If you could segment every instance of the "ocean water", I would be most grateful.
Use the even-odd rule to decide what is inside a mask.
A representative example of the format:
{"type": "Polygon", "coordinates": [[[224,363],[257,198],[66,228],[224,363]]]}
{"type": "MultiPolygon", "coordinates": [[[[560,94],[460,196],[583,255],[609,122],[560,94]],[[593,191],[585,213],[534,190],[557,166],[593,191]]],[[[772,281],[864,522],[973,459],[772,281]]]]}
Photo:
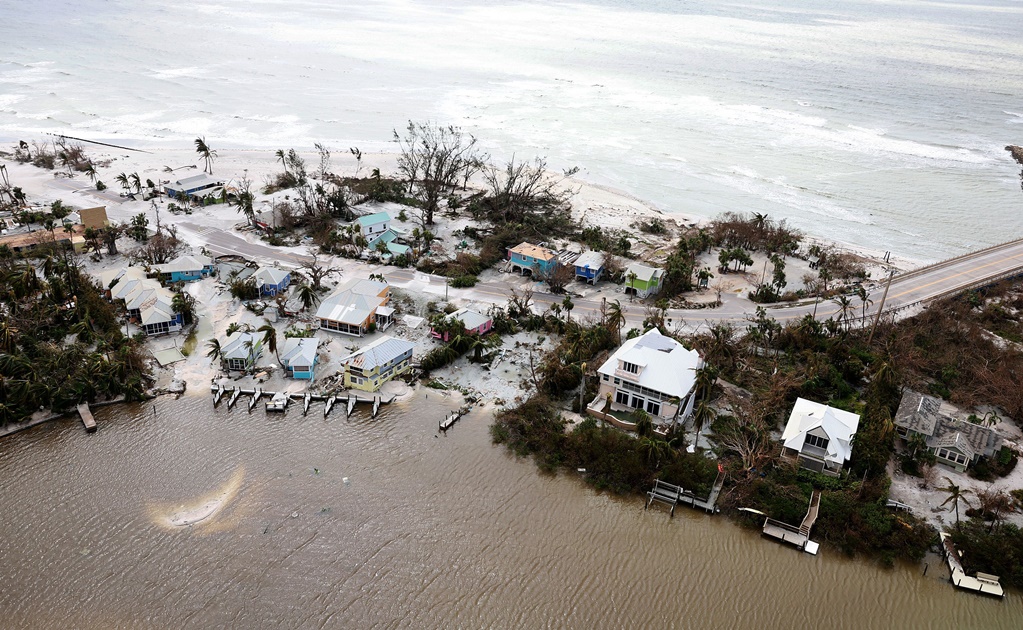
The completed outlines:
{"type": "Polygon", "coordinates": [[[408,0],[357,2],[322,0],[225,0],[191,3],[156,0],[43,0],[33,3],[0,2],[0,140],[39,138],[46,132],[150,145],[187,147],[201,134],[216,148],[310,149],[317,140],[337,149],[389,150],[392,130],[411,118],[459,125],[475,134],[496,158],[545,156],[555,168],[580,167],[584,179],[626,191],[664,210],[710,217],[729,210],[764,212],[814,235],[928,261],[1023,236],[1023,198],[1017,169],[1003,146],[1023,142],[1023,2],[1008,0],[957,2],[903,0],[832,2],[791,0],[734,2],[647,0],[585,0],[569,3],[408,0]]]}

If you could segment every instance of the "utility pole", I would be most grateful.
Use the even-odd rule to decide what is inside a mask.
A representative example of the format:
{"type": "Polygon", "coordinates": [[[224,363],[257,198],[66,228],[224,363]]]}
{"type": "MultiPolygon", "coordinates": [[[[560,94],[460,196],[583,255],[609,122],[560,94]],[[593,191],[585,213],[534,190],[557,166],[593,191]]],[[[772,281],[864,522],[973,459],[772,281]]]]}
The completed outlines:
{"type": "Polygon", "coordinates": [[[889,275],[882,298],[880,305],[873,321],[870,333],[868,337],[868,346],[871,342],[877,325],[881,316],[890,285],[896,269],[893,266],[889,271],[889,275]]]}

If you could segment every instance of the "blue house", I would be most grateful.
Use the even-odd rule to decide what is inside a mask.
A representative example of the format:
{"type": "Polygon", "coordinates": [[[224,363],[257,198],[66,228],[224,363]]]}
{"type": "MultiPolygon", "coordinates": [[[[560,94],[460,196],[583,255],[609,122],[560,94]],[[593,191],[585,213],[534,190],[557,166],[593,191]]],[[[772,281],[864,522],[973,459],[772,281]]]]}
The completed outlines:
{"type": "Polygon", "coordinates": [[[188,282],[200,280],[216,273],[212,260],[205,258],[200,259],[192,256],[181,256],[167,263],[155,265],[161,281],[165,283],[188,282]]]}
{"type": "Polygon", "coordinates": [[[291,278],[290,272],[274,267],[261,267],[252,275],[258,288],[260,296],[275,296],[284,290],[290,284],[291,278]]]}
{"type": "Polygon", "coordinates": [[[512,270],[523,275],[534,275],[546,278],[558,265],[558,257],[556,253],[546,248],[524,242],[509,250],[509,254],[512,270]]]}
{"type": "Polygon", "coordinates": [[[315,366],[318,362],[317,347],[319,341],[315,338],[288,338],[285,342],[281,354],[281,359],[291,377],[298,379],[314,380],[315,366]]]}
{"type": "Polygon", "coordinates": [[[372,241],[375,237],[390,229],[390,224],[391,218],[387,212],[379,212],[374,214],[359,217],[356,221],[362,234],[368,241],[372,241]]]}
{"type": "Polygon", "coordinates": [[[599,281],[604,272],[604,254],[594,251],[587,251],[579,256],[574,262],[576,280],[581,280],[593,284],[599,281]]]}
{"type": "Polygon", "coordinates": [[[175,198],[182,194],[189,197],[207,196],[216,189],[224,186],[224,181],[213,177],[205,173],[171,182],[164,185],[164,190],[168,197],[175,198]]]}

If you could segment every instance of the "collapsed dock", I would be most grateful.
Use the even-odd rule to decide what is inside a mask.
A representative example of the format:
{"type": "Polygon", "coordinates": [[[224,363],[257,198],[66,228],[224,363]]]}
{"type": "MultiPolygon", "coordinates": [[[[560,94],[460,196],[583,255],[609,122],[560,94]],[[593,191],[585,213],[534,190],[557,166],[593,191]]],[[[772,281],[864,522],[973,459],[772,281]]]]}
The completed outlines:
{"type": "Polygon", "coordinates": [[[978,572],[973,576],[967,575],[961,563],[961,555],[955,547],[949,534],[943,532],[939,534],[943,553],[950,571],[950,580],[955,587],[960,589],[1000,598],[1004,597],[1004,591],[1001,585],[999,576],[978,572]]]}
{"type": "Polygon", "coordinates": [[[792,545],[815,556],[820,545],[810,540],[810,532],[819,512],[820,492],[815,490],[812,494],[806,515],[798,527],[767,517],[763,527],[762,534],[792,545]]]}

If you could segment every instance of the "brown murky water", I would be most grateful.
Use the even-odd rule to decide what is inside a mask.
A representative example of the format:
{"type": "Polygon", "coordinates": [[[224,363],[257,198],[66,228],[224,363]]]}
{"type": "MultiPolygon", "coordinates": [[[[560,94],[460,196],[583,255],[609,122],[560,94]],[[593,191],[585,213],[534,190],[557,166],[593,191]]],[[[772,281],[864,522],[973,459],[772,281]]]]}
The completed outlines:
{"type": "Polygon", "coordinates": [[[763,628],[1023,628],[1023,598],[1017,592],[1001,602],[954,591],[932,567],[926,578],[916,566],[887,571],[865,561],[849,561],[826,549],[815,558],[760,538],[719,518],[680,507],[672,521],[662,509],[644,512],[640,498],[616,499],[594,492],[576,479],[541,477],[530,462],[516,460],[488,442],[488,417],[474,412],[445,436],[435,437],[437,422],[453,404],[434,393],[384,409],[375,421],[362,409],[348,422],[338,408],[327,421],[315,406],[305,418],[293,407],[285,417],[213,408],[208,394],[145,405],[97,409],[98,433],[88,436],[74,418],[43,426],[0,440],[0,626],[5,628],[214,627],[614,628],[651,627],[763,628]],[[190,527],[173,524],[202,518],[190,527]]]}

